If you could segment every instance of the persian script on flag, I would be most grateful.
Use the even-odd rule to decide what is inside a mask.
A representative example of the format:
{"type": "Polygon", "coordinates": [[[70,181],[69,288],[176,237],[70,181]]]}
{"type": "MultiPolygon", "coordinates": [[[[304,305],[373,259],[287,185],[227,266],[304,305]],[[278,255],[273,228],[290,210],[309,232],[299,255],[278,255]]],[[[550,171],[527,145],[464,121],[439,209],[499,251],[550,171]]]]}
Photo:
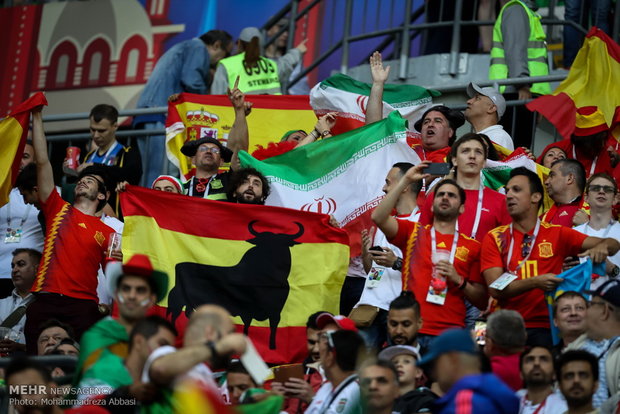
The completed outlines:
{"type": "Polygon", "coordinates": [[[221,305],[235,317],[235,323],[250,336],[264,360],[270,363],[280,364],[303,360],[307,353],[305,342],[305,326],[308,316],[320,310],[338,313],[340,292],[348,267],[349,251],[346,232],[329,225],[329,216],[277,207],[249,205],[207,200],[132,186],[128,186],[128,190],[121,194],[121,203],[125,218],[123,254],[126,259],[137,253],[147,254],[155,268],[167,272],[170,279],[169,295],[159,305],[166,308],[166,314],[181,331],[188,317],[197,306],[209,303],[221,305]]]}
{"type": "MultiPolygon", "coordinates": [[[[180,149],[186,141],[209,137],[215,138],[226,144],[231,129],[235,118],[233,108],[228,97],[224,95],[201,95],[182,93],[178,100],[169,103],[168,116],[166,123],[166,129],[167,155],[171,162],[178,167],[183,175],[187,175],[192,168],[190,159],[181,153],[180,149]]],[[[246,95],[246,101],[253,104],[252,111],[247,118],[249,134],[249,151],[252,152],[259,145],[265,146],[270,142],[278,142],[287,131],[296,130],[312,131],[317,119],[309,104],[309,99],[307,95],[246,95]]]]}

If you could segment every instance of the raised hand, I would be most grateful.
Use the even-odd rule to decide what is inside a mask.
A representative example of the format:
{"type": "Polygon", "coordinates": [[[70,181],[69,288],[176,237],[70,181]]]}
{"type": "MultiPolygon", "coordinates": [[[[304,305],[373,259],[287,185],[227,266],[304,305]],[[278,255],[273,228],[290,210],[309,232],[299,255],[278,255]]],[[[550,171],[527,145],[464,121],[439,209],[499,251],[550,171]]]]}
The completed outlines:
{"type": "Polygon", "coordinates": [[[384,83],[387,81],[390,70],[389,66],[385,67],[383,66],[381,52],[375,51],[371,56],[369,61],[373,83],[384,83]]]}

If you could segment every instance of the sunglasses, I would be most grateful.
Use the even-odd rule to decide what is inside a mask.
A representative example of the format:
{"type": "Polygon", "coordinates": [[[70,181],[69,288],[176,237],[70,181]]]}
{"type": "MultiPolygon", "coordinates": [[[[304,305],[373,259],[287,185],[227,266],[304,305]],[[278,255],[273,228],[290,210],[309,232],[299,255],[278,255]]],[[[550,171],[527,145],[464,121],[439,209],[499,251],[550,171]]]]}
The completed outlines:
{"type": "Polygon", "coordinates": [[[604,193],[611,194],[612,194],[616,192],[615,188],[613,186],[601,185],[590,185],[588,191],[591,192],[597,193],[601,191],[601,189],[604,193]]]}

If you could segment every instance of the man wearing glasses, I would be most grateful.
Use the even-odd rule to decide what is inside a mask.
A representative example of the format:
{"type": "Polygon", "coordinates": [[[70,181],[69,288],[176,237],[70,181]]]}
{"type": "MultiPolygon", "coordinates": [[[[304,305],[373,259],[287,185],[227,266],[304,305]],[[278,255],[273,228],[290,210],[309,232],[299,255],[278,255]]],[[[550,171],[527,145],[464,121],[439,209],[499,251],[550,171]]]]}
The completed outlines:
{"type": "Polygon", "coordinates": [[[516,168],[511,173],[511,177],[506,186],[506,199],[508,211],[512,219],[512,224],[498,227],[488,233],[482,243],[481,270],[488,285],[491,296],[495,298],[502,309],[511,309],[520,312],[525,321],[529,346],[552,346],[548,312],[543,291],[553,291],[562,280],[555,275],[561,273],[564,259],[569,256],[589,257],[598,264],[618,252],[620,244],[616,239],[587,236],[568,227],[555,225],[540,221],[538,217],[539,208],[543,198],[543,189],[541,181],[535,173],[525,168],[516,168]]]}
{"type": "Polygon", "coordinates": [[[593,291],[585,292],[592,295],[586,311],[586,332],[568,346],[566,350],[585,350],[595,355],[599,362],[599,386],[593,397],[593,407],[598,408],[606,399],[620,391],[620,280],[611,280],[606,282],[593,291]]]}

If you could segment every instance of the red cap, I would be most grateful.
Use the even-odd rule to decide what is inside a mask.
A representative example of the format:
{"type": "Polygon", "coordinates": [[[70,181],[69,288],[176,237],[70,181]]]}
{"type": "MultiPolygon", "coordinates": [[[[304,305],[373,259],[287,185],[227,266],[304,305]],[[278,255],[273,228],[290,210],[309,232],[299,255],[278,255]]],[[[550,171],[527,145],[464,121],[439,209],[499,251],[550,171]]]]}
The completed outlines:
{"type": "Polygon", "coordinates": [[[325,312],[317,316],[316,322],[317,326],[321,331],[325,326],[330,323],[335,323],[340,329],[349,331],[358,332],[358,330],[354,322],[350,319],[344,316],[340,315],[333,315],[327,312],[325,312]]]}

